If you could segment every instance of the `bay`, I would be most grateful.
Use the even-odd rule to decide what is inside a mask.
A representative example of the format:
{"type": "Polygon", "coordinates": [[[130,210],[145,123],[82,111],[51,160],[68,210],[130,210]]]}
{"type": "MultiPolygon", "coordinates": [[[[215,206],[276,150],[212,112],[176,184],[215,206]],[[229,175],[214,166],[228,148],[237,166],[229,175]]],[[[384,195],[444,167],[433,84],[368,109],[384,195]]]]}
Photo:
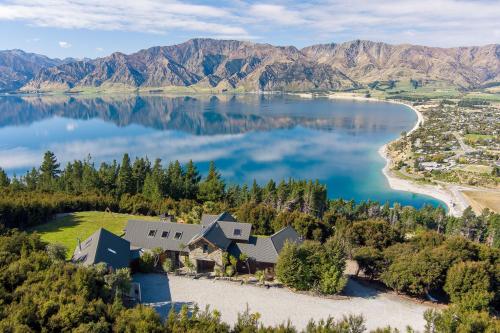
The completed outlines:
{"type": "Polygon", "coordinates": [[[402,131],[409,131],[417,121],[416,114],[408,107],[397,104],[334,100],[323,98],[308,99],[290,95],[267,95],[243,94],[210,96],[114,95],[92,96],[0,96],[0,166],[11,175],[21,175],[34,166],[39,166],[44,151],[52,150],[62,164],[75,159],[82,159],[90,155],[96,165],[103,161],[120,160],[125,151],[132,156],[147,156],[152,160],[160,157],[165,164],[176,159],[183,163],[192,159],[204,173],[212,159],[228,183],[249,184],[255,179],[262,184],[271,179],[317,179],[328,186],[328,193],[331,198],[353,199],[357,202],[368,199],[420,207],[424,204],[438,205],[443,203],[429,197],[390,189],[382,171],[385,161],[377,154],[380,146],[398,137],[402,131]]]}

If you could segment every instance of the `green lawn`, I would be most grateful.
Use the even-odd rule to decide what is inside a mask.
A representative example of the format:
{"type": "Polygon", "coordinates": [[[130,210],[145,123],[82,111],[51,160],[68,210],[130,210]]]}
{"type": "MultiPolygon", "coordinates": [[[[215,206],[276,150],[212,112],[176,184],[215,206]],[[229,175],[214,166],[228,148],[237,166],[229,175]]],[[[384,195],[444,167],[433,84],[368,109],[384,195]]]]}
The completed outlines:
{"type": "Polygon", "coordinates": [[[68,256],[70,258],[77,244],[77,238],[84,240],[101,227],[106,229],[118,235],[122,235],[125,226],[128,220],[134,218],[147,220],[158,221],[158,217],[142,216],[137,216],[125,214],[98,212],[93,211],[91,212],[82,212],[72,213],[58,218],[42,225],[36,226],[30,230],[38,232],[43,240],[50,243],[59,243],[67,247],[68,251],[68,256]]]}

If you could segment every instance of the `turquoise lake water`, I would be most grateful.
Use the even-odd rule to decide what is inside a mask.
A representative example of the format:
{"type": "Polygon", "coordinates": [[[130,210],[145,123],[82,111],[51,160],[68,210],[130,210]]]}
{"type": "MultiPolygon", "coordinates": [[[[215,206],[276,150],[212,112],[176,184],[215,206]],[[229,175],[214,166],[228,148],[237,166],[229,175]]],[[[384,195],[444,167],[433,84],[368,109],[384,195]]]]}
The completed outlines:
{"type": "Polygon", "coordinates": [[[10,174],[23,174],[33,166],[38,166],[45,150],[53,150],[61,163],[91,155],[97,165],[102,161],[120,160],[125,151],[132,156],[147,156],[152,160],[159,156],[166,163],[175,159],[185,164],[190,159],[196,162],[202,172],[206,171],[209,161],[213,160],[228,183],[250,183],[255,179],[260,183],[266,183],[271,178],[278,181],[290,177],[300,179],[317,179],[327,184],[329,196],[333,198],[398,202],[419,207],[426,203],[436,205],[441,202],[429,197],[390,189],[381,170],[385,163],[378,153],[379,146],[398,137],[401,132],[410,130],[417,121],[416,114],[405,105],[332,100],[325,98],[305,99],[288,95],[251,95],[182,97],[110,95],[101,97],[63,96],[10,96],[0,97],[0,166],[10,174]]]}

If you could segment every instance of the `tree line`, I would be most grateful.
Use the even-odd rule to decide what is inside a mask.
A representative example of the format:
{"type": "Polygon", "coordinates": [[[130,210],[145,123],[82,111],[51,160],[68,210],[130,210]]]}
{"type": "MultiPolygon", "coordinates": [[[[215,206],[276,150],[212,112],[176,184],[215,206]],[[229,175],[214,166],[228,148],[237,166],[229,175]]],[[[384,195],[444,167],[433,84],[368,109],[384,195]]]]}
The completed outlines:
{"type": "Polygon", "coordinates": [[[226,184],[213,162],[209,166],[208,173],[203,177],[192,160],[182,166],[177,160],[163,167],[161,159],[157,159],[152,163],[146,158],[137,158],[132,162],[128,154],[124,154],[121,162],[101,163],[97,168],[90,157],[68,163],[63,169],[55,155],[49,151],[44,154],[40,168],[33,168],[24,175],[10,179],[4,170],[0,169],[0,222],[6,226],[24,228],[48,221],[54,214],[75,211],[108,209],[132,214],[155,215],[170,212],[186,223],[199,223],[202,213],[232,212],[241,220],[252,224],[254,233],[268,235],[280,230],[284,226],[291,225],[305,238],[323,242],[334,234],[338,227],[350,222],[375,218],[386,221],[403,235],[421,229],[430,229],[442,234],[461,235],[468,239],[496,247],[500,247],[500,215],[486,210],[478,216],[469,207],[460,218],[448,216],[444,208],[427,205],[419,209],[409,206],[383,204],[370,200],[357,203],[352,200],[328,199],[326,186],[317,181],[293,180],[270,181],[260,186],[255,180],[252,185],[226,184]]]}

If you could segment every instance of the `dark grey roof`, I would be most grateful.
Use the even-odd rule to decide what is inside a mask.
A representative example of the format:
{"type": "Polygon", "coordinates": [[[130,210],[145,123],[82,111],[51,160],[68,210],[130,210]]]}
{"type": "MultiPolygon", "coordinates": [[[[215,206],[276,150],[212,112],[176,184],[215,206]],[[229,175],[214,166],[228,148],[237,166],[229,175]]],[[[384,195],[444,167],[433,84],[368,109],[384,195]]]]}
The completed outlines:
{"type": "Polygon", "coordinates": [[[219,221],[206,228],[204,232],[195,239],[197,240],[201,238],[205,239],[216,246],[222,249],[227,250],[232,241],[226,237],[224,232],[221,227],[219,221]]]}
{"type": "Polygon", "coordinates": [[[217,220],[217,219],[220,215],[202,214],[201,220],[201,224],[205,226],[207,226],[211,224],[217,220]]]}
{"type": "Polygon", "coordinates": [[[121,268],[128,267],[130,260],[130,242],[102,228],[101,228],[79,245],[75,249],[72,260],[87,265],[96,264],[102,262],[106,263],[107,265],[116,269],[121,268]]]}
{"type": "Polygon", "coordinates": [[[250,236],[248,243],[233,243],[228,250],[230,254],[238,258],[241,253],[244,253],[256,261],[266,263],[276,263],[278,258],[279,253],[283,247],[286,241],[295,242],[301,242],[301,238],[292,227],[286,227],[269,237],[260,237],[250,236]]]}
{"type": "Polygon", "coordinates": [[[244,253],[254,260],[259,262],[270,263],[276,263],[278,255],[274,247],[270,237],[261,237],[251,236],[248,241],[248,243],[233,243],[229,249],[228,252],[232,255],[238,258],[241,253],[244,253]]]}
{"type": "Polygon", "coordinates": [[[225,221],[218,221],[217,223],[221,228],[227,238],[234,240],[243,240],[247,241],[249,239],[252,225],[249,223],[245,223],[225,221]],[[235,229],[239,229],[240,231],[240,235],[235,235],[235,229]]]}
{"type": "Polygon", "coordinates": [[[207,226],[213,223],[214,222],[218,221],[237,222],[237,221],[231,214],[227,212],[223,212],[222,214],[216,215],[206,214],[202,214],[201,220],[201,224],[205,226],[207,226]]]}
{"type": "Polygon", "coordinates": [[[303,241],[302,240],[300,236],[291,226],[287,226],[274,234],[270,237],[277,252],[279,253],[287,240],[291,242],[299,243],[303,241]]]}
{"type": "Polygon", "coordinates": [[[140,247],[146,249],[151,249],[159,247],[164,250],[179,251],[181,250],[181,245],[188,245],[192,239],[200,234],[202,230],[202,226],[197,224],[191,224],[164,222],[156,222],[137,220],[129,220],[126,226],[124,238],[128,240],[134,247],[140,247]],[[148,236],[151,229],[156,231],[154,236],[148,236]],[[175,238],[175,233],[181,233],[182,235],[180,239],[175,238]],[[161,236],[164,232],[168,232],[168,237],[165,238],[161,236]]]}

